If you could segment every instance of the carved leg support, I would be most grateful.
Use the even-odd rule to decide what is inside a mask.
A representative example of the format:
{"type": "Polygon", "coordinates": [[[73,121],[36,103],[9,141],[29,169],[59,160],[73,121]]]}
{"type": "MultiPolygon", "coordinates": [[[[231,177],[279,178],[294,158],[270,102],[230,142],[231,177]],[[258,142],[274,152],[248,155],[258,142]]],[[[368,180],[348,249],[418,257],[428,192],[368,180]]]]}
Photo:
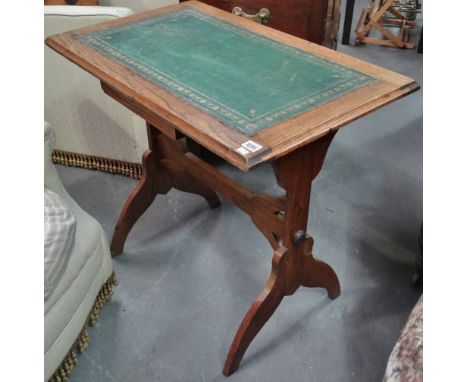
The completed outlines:
{"type": "MultiPolygon", "coordinates": [[[[326,289],[331,300],[340,295],[340,287],[338,279],[332,268],[327,264],[312,257],[313,238],[306,234],[312,180],[318,175],[324,160],[328,148],[334,135],[333,133],[276,161],[274,165],[277,178],[279,185],[286,190],[283,232],[276,245],[270,241],[273,248],[278,248],[274,254],[272,272],[264,289],[257,297],[244,318],[236,334],[231,346],[222,372],[228,376],[237,370],[244,354],[252,341],[277,308],[284,296],[292,295],[299,286],[314,287],[321,287],[326,289]]],[[[263,230],[264,235],[269,239],[268,232],[263,230]]]]}
{"type": "MultiPolygon", "coordinates": [[[[171,188],[175,188],[181,191],[197,194],[205,198],[211,208],[217,208],[220,204],[220,200],[214,191],[194,178],[181,167],[174,162],[161,156],[157,141],[157,132],[152,130],[151,126],[148,126],[148,134],[150,151],[145,152],[142,159],[143,169],[143,174],[137,186],[132,192],[128,198],[122,210],[115,228],[110,248],[112,257],[122,254],[125,241],[129,233],[133,226],[154,200],[157,194],[166,194],[171,188]]],[[[171,147],[172,150],[180,150],[180,147],[174,141],[174,147],[171,147]]]]}
{"type": "Polygon", "coordinates": [[[341,291],[339,281],[335,272],[328,264],[314,258],[311,253],[313,241],[311,237],[307,237],[307,249],[304,255],[303,264],[300,276],[300,282],[301,286],[310,287],[319,287],[327,290],[329,298],[334,299],[340,295],[341,291]]]}
{"type": "Polygon", "coordinates": [[[171,187],[167,174],[159,170],[157,165],[156,154],[150,150],[144,153],[142,160],[143,174],[136,188],[131,193],[122,209],[117,223],[115,227],[113,236],[110,247],[112,258],[122,253],[124,244],[129,232],[135,223],[151,204],[158,193],[167,193],[171,187]]]}
{"type": "Polygon", "coordinates": [[[269,278],[264,288],[254,302],[245,316],[235,336],[225,362],[223,372],[227,377],[238,369],[243,356],[249,345],[254,338],[271,316],[279,305],[285,294],[286,255],[286,248],[282,247],[275,252],[272,263],[272,270],[269,278]]]}

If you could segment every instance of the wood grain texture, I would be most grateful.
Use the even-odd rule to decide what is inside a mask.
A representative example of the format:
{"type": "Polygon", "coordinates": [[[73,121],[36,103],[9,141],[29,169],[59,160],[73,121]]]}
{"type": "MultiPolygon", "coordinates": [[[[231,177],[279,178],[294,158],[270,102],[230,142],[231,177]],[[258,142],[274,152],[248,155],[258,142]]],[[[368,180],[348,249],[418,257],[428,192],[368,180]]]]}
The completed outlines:
{"type": "Polygon", "coordinates": [[[287,249],[281,246],[274,254],[272,262],[272,270],[269,278],[265,286],[253,303],[242,321],[230,347],[223,369],[223,375],[228,376],[235,372],[239,367],[242,359],[249,345],[278,307],[285,295],[286,273],[286,257],[287,249]]]}
{"type": "Polygon", "coordinates": [[[288,264],[288,278],[286,288],[286,294],[293,294],[300,284],[300,276],[303,266],[304,254],[309,253],[311,249],[298,246],[294,239],[294,234],[299,231],[306,232],[311,192],[311,184],[320,171],[328,149],[335,134],[332,132],[324,137],[288,155],[277,160],[273,164],[278,184],[286,191],[285,227],[282,236],[282,244],[289,249],[288,264]]]}
{"type": "Polygon", "coordinates": [[[218,155],[243,171],[247,171],[260,163],[281,157],[292,151],[344,126],[350,122],[379,108],[415,90],[419,87],[412,79],[335,51],[250,21],[196,1],[188,1],[180,4],[135,15],[50,37],[46,41],[47,45],[100,79],[103,83],[125,95],[140,112],[163,121],[169,126],[176,126],[179,131],[218,155]],[[252,31],[365,73],[377,78],[377,80],[365,86],[264,130],[251,137],[245,136],[208,113],[183,100],[133,72],[109,57],[82,43],[78,39],[83,34],[140,20],[176,10],[184,7],[189,7],[238,25],[252,31]],[[246,159],[234,151],[244,142],[251,139],[267,148],[258,155],[246,159]]]}
{"type": "Polygon", "coordinates": [[[320,45],[333,49],[337,49],[337,45],[338,35],[340,23],[340,12],[341,0],[328,0],[327,11],[327,16],[325,21],[324,30],[323,40],[320,45]]]}
{"type": "Polygon", "coordinates": [[[326,289],[330,299],[336,299],[341,293],[341,287],[337,276],[333,269],[326,263],[313,257],[312,252],[313,240],[311,236],[307,236],[304,246],[304,254],[303,263],[299,275],[300,285],[307,287],[318,287],[326,289]]]}
{"type": "Polygon", "coordinates": [[[363,9],[356,28],[356,44],[369,43],[384,46],[393,46],[410,49],[414,48],[414,44],[409,41],[409,30],[416,26],[415,20],[411,20],[401,13],[398,9],[394,8],[396,0],[374,0],[367,9],[363,9]],[[384,38],[367,37],[369,33],[372,29],[376,29],[384,38]],[[390,25],[394,27],[399,27],[399,33],[397,37],[391,30],[386,28],[390,25]],[[393,14],[392,18],[386,17],[387,14],[393,14]]]}
{"type": "Polygon", "coordinates": [[[282,236],[284,223],[284,219],[281,213],[285,210],[286,203],[284,198],[274,198],[265,194],[254,194],[242,187],[227,176],[217,170],[189,151],[188,146],[183,140],[179,140],[177,144],[170,138],[160,133],[157,137],[157,146],[160,153],[163,157],[169,159],[183,168],[188,173],[199,181],[222,195],[249,215],[253,222],[269,242],[273,249],[277,249],[279,245],[277,238],[282,236]]]}

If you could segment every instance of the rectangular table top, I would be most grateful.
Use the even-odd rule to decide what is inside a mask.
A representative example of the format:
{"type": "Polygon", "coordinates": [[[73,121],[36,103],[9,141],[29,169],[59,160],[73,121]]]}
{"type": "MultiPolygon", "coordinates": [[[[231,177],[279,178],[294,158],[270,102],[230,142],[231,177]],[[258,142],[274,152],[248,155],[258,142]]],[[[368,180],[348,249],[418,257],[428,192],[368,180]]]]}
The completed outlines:
{"type": "Polygon", "coordinates": [[[47,41],[48,45],[93,74],[109,87],[132,100],[143,117],[151,113],[243,170],[267,160],[277,158],[389,102],[417,89],[417,84],[411,79],[261,25],[240,18],[198,2],[186,2],[178,5],[147,12],[51,37],[47,41]]]}
{"type": "Polygon", "coordinates": [[[242,133],[251,136],[262,130],[355,89],[373,80],[373,77],[288,45],[257,34],[243,28],[194,9],[185,8],[141,21],[86,34],[80,40],[108,55],[158,85],[203,109],[242,133]]]}

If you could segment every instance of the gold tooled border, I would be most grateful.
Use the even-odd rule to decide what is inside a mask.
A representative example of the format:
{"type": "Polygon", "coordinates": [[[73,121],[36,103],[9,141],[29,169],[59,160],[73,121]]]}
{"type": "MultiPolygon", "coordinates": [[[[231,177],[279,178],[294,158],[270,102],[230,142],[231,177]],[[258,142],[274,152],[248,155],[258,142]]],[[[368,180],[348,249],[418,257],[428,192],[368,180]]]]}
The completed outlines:
{"type": "Polygon", "coordinates": [[[57,164],[96,170],[108,173],[122,175],[137,179],[141,178],[142,172],[142,165],[139,163],[128,162],[114,159],[110,159],[102,157],[70,152],[58,150],[54,150],[52,154],[52,161],[57,164]]]}
{"type": "Polygon", "coordinates": [[[103,284],[98,293],[92,308],[80,334],[59,366],[48,382],[63,382],[67,381],[72,371],[78,360],[78,354],[84,352],[88,346],[90,338],[87,328],[88,325],[93,326],[96,324],[103,306],[109,301],[113,292],[113,288],[117,283],[116,274],[112,273],[108,280],[103,284]]]}

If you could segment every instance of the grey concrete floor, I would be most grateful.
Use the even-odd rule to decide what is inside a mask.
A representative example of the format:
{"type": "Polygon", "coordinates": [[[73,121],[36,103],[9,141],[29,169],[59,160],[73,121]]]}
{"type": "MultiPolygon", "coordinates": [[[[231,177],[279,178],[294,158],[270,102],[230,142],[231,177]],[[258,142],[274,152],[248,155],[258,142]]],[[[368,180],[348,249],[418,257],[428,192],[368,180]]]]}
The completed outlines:
{"type": "MultiPolygon", "coordinates": [[[[314,254],[334,267],[342,285],[342,295],[334,301],[328,299],[324,290],[300,288],[295,295],[285,298],[273,316],[250,346],[238,371],[230,377],[229,381],[381,381],[388,357],[411,310],[422,291],[410,285],[420,225],[422,221],[422,90],[352,123],[339,132],[331,146],[322,171],[313,187],[308,231],[315,237],[314,254]]],[[[120,283],[111,300],[104,308],[97,326],[90,329],[92,342],[80,359],[69,381],[223,381],[222,368],[230,343],[246,311],[269,275],[272,252],[267,242],[254,227],[247,216],[224,199],[221,208],[210,210],[202,198],[172,190],[167,196],[159,196],[130,233],[123,255],[115,259],[114,266],[120,283]]],[[[136,182],[132,179],[90,171],[59,166],[59,173],[67,189],[77,202],[102,224],[110,240],[120,209],[136,182]]],[[[412,77],[422,84],[422,56],[413,51],[369,46],[339,46],[339,50],[412,77]]],[[[261,170],[252,182],[274,187],[275,182],[268,172],[261,170]]]]}

